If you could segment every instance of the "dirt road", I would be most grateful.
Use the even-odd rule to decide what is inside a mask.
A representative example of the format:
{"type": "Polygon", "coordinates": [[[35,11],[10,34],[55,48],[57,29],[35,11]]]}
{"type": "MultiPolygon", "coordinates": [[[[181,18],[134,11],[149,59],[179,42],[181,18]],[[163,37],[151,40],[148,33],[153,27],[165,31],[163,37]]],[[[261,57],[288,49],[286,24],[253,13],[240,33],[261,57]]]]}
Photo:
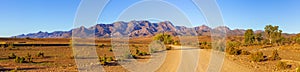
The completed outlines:
{"type": "MultiPolygon", "coordinates": [[[[219,65],[213,65],[215,63],[211,63],[212,65],[210,65],[210,61],[212,55],[211,52],[212,52],[211,49],[201,49],[193,47],[179,46],[172,46],[174,49],[167,52],[167,56],[166,59],[162,65],[157,71],[158,72],[198,72],[215,71],[213,70],[208,70],[208,67],[211,67],[211,69],[217,68],[219,67],[213,67],[219,65]]],[[[220,68],[219,71],[224,72],[251,72],[251,70],[237,63],[226,58],[224,58],[223,66],[222,63],[220,68]]],[[[217,70],[219,69],[214,69],[217,70]]],[[[215,57],[214,59],[216,59],[215,57]]]]}

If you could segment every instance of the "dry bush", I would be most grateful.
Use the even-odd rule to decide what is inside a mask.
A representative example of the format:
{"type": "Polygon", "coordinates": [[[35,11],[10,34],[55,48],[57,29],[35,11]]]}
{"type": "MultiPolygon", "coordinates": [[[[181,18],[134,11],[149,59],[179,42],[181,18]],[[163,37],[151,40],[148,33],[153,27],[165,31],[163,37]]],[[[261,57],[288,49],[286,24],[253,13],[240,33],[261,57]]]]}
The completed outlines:
{"type": "Polygon", "coordinates": [[[277,50],[275,50],[272,52],[272,56],[269,57],[269,60],[273,61],[276,60],[280,60],[281,58],[281,56],[280,58],[277,50]]]}
{"type": "Polygon", "coordinates": [[[167,46],[166,49],[167,50],[172,50],[172,47],[171,46],[167,46]]]}
{"type": "Polygon", "coordinates": [[[248,51],[242,50],[241,55],[249,55],[252,54],[248,51]]]}
{"type": "Polygon", "coordinates": [[[291,68],[291,65],[288,65],[287,63],[280,61],[279,61],[276,66],[278,67],[276,68],[282,69],[286,69],[291,68]]]}
{"type": "Polygon", "coordinates": [[[103,44],[99,45],[98,44],[98,48],[104,48],[106,46],[103,44]]]}
{"type": "Polygon", "coordinates": [[[242,50],[231,47],[227,48],[226,47],[226,52],[231,55],[240,55],[242,52],[242,50]]]}
{"type": "Polygon", "coordinates": [[[11,54],[7,57],[10,59],[15,59],[17,56],[16,57],[15,53],[9,53],[11,54]]]}
{"type": "Polygon", "coordinates": [[[14,61],[17,63],[25,63],[25,58],[23,57],[16,57],[14,61]]]}
{"type": "Polygon", "coordinates": [[[250,59],[255,62],[260,62],[265,60],[265,55],[264,57],[263,52],[254,52],[256,53],[251,54],[250,59]]]}
{"type": "Polygon", "coordinates": [[[112,48],[109,48],[109,51],[112,52],[113,52],[112,48]]]}
{"type": "Polygon", "coordinates": [[[33,60],[32,56],[28,53],[27,54],[25,57],[26,60],[31,63],[32,61],[33,63],[32,59],[33,60]]]}
{"type": "Polygon", "coordinates": [[[37,57],[44,57],[44,53],[42,52],[38,52],[37,55],[37,57]]]}
{"type": "Polygon", "coordinates": [[[138,55],[140,56],[144,56],[148,54],[147,52],[139,52],[138,55]]]}

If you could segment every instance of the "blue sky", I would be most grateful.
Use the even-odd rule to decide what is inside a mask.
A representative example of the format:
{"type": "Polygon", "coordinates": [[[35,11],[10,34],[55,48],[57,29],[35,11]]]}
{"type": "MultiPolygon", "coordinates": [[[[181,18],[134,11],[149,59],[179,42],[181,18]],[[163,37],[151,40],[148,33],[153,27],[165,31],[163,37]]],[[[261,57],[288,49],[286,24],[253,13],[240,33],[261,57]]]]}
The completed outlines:
{"type": "MultiPolygon", "coordinates": [[[[78,7],[80,3],[80,0],[0,0],[0,8],[2,9],[0,12],[0,25],[1,23],[0,32],[0,37],[7,37],[21,34],[34,33],[40,31],[45,31],[49,32],[58,31],[66,31],[70,30],[73,26],[74,18],[78,7]]],[[[237,28],[242,29],[246,29],[251,28],[256,30],[263,29],[265,25],[270,24],[275,25],[279,25],[281,29],[285,32],[290,33],[300,33],[300,24],[298,24],[300,20],[300,0],[216,0],[219,6],[224,19],[224,23],[232,29],[236,29],[237,28]]],[[[103,12],[99,18],[98,23],[110,23],[115,22],[119,15],[128,7],[141,0],[111,0],[105,8],[103,12]]],[[[194,26],[205,24],[205,21],[201,13],[190,0],[165,0],[178,8],[187,15],[191,22],[194,26]]]]}

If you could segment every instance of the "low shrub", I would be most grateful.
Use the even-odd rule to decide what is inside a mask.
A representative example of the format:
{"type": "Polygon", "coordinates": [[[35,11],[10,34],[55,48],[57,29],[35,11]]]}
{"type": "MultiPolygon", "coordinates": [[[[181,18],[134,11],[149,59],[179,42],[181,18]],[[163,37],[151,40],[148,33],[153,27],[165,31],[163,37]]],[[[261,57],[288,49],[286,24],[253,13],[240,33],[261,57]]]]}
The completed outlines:
{"type": "Polygon", "coordinates": [[[25,62],[25,58],[23,57],[16,57],[14,61],[17,63],[24,63],[25,62]]]}
{"type": "Polygon", "coordinates": [[[242,50],[234,48],[235,47],[230,47],[226,49],[226,52],[231,55],[240,55],[242,52],[242,50]]]}
{"type": "Polygon", "coordinates": [[[37,55],[37,57],[44,57],[44,53],[42,52],[38,52],[37,55]]]}
{"type": "Polygon", "coordinates": [[[251,54],[250,59],[255,62],[260,62],[265,60],[265,55],[264,57],[263,52],[254,52],[256,53],[251,54]]]}
{"type": "Polygon", "coordinates": [[[106,46],[103,44],[97,46],[100,48],[104,48],[106,46]]]}
{"type": "Polygon", "coordinates": [[[242,50],[241,55],[249,55],[252,54],[248,51],[242,50]]]}
{"type": "Polygon", "coordinates": [[[280,61],[279,61],[276,66],[278,67],[276,68],[282,69],[286,69],[291,68],[291,65],[288,65],[287,63],[280,61]]]}
{"type": "Polygon", "coordinates": [[[107,59],[108,62],[114,61],[113,57],[110,57],[108,58],[107,59]]]}
{"type": "Polygon", "coordinates": [[[113,52],[112,48],[109,48],[109,51],[112,52],[113,52]]]}
{"type": "Polygon", "coordinates": [[[16,57],[15,53],[9,53],[11,54],[7,57],[10,59],[15,59],[17,56],[16,57]]]}
{"type": "Polygon", "coordinates": [[[144,56],[148,54],[145,52],[141,52],[137,55],[142,56],[144,56]]]}
{"type": "Polygon", "coordinates": [[[27,54],[25,57],[28,62],[34,62],[31,60],[33,60],[32,56],[28,53],[27,54]]]}
{"type": "Polygon", "coordinates": [[[281,56],[280,58],[277,50],[275,50],[272,52],[272,56],[269,57],[269,60],[273,61],[276,60],[280,60],[281,58],[281,56]]]}
{"type": "Polygon", "coordinates": [[[106,55],[103,56],[105,57],[99,57],[100,61],[101,66],[102,65],[106,65],[108,63],[107,60],[106,55]]]}
{"type": "Polygon", "coordinates": [[[7,48],[11,49],[16,47],[11,43],[10,45],[9,43],[7,48]]]}
{"type": "Polygon", "coordinates": [[[172,50],[172,47],[171,46],[167,46],[166,49],[167,50],[172,50]]]}
{"type": "Polygon", "coordinates": [[[137,55],[141,53],[140,52],[137,48],[135,50],[137,55]]]}

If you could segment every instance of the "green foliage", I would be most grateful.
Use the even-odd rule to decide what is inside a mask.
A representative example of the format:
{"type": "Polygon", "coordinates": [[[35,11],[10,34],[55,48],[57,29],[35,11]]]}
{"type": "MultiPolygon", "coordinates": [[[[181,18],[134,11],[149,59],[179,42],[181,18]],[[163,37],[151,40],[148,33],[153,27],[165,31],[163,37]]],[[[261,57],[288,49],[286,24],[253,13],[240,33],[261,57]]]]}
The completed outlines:
{"type": "Polygon", "coordinates": [[[211,48],[211,43],[205,42],[200,42],[199,45],[201,49],[211,49],[212,47],[211,48]]]}
{"type": "Polygon", "coordinates": [[[276,68],[282,69],[286,69],[291,68],[291,65],[288,65],[287,63],[280,61],[279,61],[276,66],[278,67],[276,68]]]}
{"type": "Polygon", "coordinates": [[[226,51],[228,54],[233,55],[240,55],[242,52],[242,50],[234,48],[235,47],[229,47],[231,48],[227,48],[226,51]]]}
{"type": "Polygon", "coordinates": [[[102,56],[104,57],[99,57],[100,63],[102,65],[106,65],[110,62],[114,60],[113,59],[112,57],[106,57],[106,55],[102,56]]]}
{"type": "Polygon", "coordinates": [[[252,54],[251,53],[250,59],[255,62],[260,62],[265,60],[264,56],[265,57],[263,53],[264,52],[256,52],[252,54]]]}
{"type": "Polygon", "coordinates": [[[158,40],[164,43],[165,44],[171,44],[173,41],[172,36],[167,34],[161,33],[163,34],[158,34],[154,36],[154,40],[158,40]]]}
{"type": "Polygon", "coordinates": [[[277,43],[281,41],[282,35],[281,37],[282,30],[279,30],[279,26],[277,26],[267,25],[265,28],[265,34],[266,40],[267,38],[270,44],[277,43]]]}
{"type": "Polygon", "coordinates": [[[37,57],[44,57],[44,53],[42,52],[38,52],[37,55],[37,57]]]}
{"type": "Polygon", "coordinates": [[[272,55],[273,56],[269,57],[269,60],[273,61],[276,60],[280,60],[281,58],[281,56],[280,58],[277,50],[273,50],[272,55]]]}
{"type": "Polygon", "coordinates": [[[174,41],[174,43],[172,44],[176,45],[180,45],[180,42],[178,41],[174,41]]]}
{"type": "Polygon", "coordinates": [[[250,45],[254,43],[255,41],[255,37],[254,33],[252,29],[248,29],[248,31],[247,29],[244,35],[244,41],[246,45],[250,45]]]}
{"type": "Polygon", "coordinates": [[[16,57],[14,61],[17,63],[25,63],[25,58],[23,57],[16,57]]]}
{"type": "Polygon", "coordinates": [[[239,54],[245,55],[249,55],[250,53],[250,52],[239,49],[236,49],[242,44],[239,42],[228,42],[227,45],[226,52],[231,55],[241,55],[239,54]]]}
{"type": "Polygon", "coordinates": [[[17,56],[16,57],[15,53],[9,53],[11,54],[7,57],[10,59],[15,59],[17,56]]]}
{"type": "Polygon", "coordinates": [[[262,33],[258,33],[256,34],[255,35],[255,41],[258,43],[256,44],[261,44],[263,40],[263,38],[262,33]]]}

